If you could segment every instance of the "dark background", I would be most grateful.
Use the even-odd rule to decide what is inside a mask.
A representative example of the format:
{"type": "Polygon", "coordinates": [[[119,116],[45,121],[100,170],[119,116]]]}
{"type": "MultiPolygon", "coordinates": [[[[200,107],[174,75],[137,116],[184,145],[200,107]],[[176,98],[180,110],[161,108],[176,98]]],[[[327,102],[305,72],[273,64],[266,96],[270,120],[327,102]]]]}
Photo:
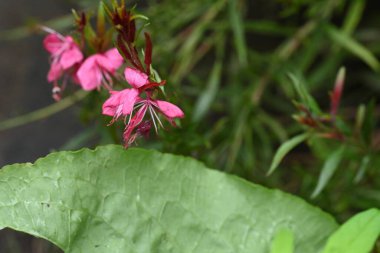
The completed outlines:
{"type": "MultiPolygon", "coordinates": [[[[46,74],[49,67],[48,62],[48,56],[42,45],[43,34],[24,37],[19,40],[1,40],[0,53],[0,121],[27,113],[55,102],[51,97],[51,85],[47,83],[46,74]]],[[[77,107],[74,106],[51,117],[29,124],[4,131],[0,131],[0,167],[9,164],[34,161],[39,157],[44,156],[64,144],[66,140],[80,131],[82,127],[77,117],[77,107]]],[[[18,27],[30,22],[47,20],[68,14],[77,5],[63,0],[18,0],[14,1],[2,0],[0,4],[0,31],[18,27]]],[[[28,235],[6,229],[0,231],[0,253],[19,253],[60,252],[52,245],[40,239],[35,239],[28,235]]]]}
{"type": "MultiPolygon", "coordinates": [[[[51,96],[51,85],[46,82],[46,74],[49,67],[47,55],[42,46],[43,33],[39,35],[29,36],[19,40],[1,41],[0,52],[0,89],[0,121],[9,118],[21,115],[46,106],[54,102],[51,96]]],[[[37,157],[44,156],[52,150],[59,148],[70,136],[72,136],[82,128],[76,116],[76,108],[73,107],[46,119],[5,131],[0,132],[0,167],[10,163],[34,161],[37,157]]],[[[0,1],[0,31],[13,28],[33,21],[27,19],[46,20],[68,14],[75,5],[63,0],[57,0],[53,1],[43,0],[30,1],[26,0],[18,0],[16,1],[0,1]]]]}

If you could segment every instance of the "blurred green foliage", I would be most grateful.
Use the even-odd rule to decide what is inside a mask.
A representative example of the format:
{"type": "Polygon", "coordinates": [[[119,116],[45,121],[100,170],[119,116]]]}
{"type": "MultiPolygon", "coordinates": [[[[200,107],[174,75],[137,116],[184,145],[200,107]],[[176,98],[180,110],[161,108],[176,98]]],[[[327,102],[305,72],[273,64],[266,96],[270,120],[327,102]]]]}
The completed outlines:
{"type": "Polygon", "coordinates": [[[325,184],[325,189],[312,201],[334,214],[339,214],[338,219],[343,220],[359,210],[375,206],[380,208],[380,179],[376,122],[378,115],[376,104],[368,104],[369,100],[378,96],[379,78],[378,46],[380,35],[375,28],[380,22],[374,10],[378,3],[363,0],[353,1],[334,0],[312,1],[254,1],[230,0],[208,1],[149,1],[143,11],[152,21],[148,28],[152,33],[155,49],[154,65],[161,75],[168,79],[168,97],[184,108],[187,117],[182,122],[181,128],[165,132],[157,141],[151,139],[140,146],[156,148],[168,152],[190,155],[204,161],[207,165],[242,176],[255,182],[282,189],[309,199],[315,188],[322,168],[331,172],[325,184]],[[289,78],[289,74],[294,75],[324,112],[330,105],[328,93],[334,89],[335,76],[341,66],[345,66],[347,71],[345,86],[337,118],[354,125],[359,105],[365,106],[363,123],[368,130],[361,131],[372,152],[357,153],[352,145],[334,140],[315,138],[301,145],[286,155],[278,170],[268,177],[266,173],[280,144],[294,136],[303,133],[304,128],[291,118],[296,111],[292,101],[298,100],[297,91],[289,78]],[[331,154],[338,153],[343,145],[348,145],[338,163],[333,161],[326,165],[331,154]],[[361,180],[355,180],[360,173],[361,180]]]}

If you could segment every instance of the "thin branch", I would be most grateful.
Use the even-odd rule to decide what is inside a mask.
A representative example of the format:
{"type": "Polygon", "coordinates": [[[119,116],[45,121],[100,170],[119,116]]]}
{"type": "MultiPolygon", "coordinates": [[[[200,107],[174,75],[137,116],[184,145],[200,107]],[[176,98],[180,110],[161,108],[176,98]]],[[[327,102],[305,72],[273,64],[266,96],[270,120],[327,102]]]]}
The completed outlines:
{"type": "Polygon", "coordinates": [[[88,93],[82,90],[81,90],[70,96],[65,98],[58,102],[43,108],[34,111],[17,117],[5,120],[0,123],[0,131],[4,131],[12,128],[20,126],[40,120],[51,116],[55,114],[68,108],[84,98],[88,93]]]}

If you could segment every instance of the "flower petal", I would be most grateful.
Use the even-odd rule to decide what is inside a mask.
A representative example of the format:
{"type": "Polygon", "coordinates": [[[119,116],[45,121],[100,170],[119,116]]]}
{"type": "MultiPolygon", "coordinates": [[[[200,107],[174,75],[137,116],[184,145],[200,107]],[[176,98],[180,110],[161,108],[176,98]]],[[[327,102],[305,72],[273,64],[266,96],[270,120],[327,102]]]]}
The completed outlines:
{"type": "Polygon", "coordinates": [[[110,62],[108,58],[101,54],[96,54],[92,56],[95,60],[98,67],[110,73],[114,73],[115,69],[114,69],[112,64],[110,62]]]}
{"type": "Polygon", "coordinates": [[[148,76],[144,73],[138,70],[131,68],[127,67],[124,72],[125,78],[130,85],[135,88],[139,88],[149,83],[148,76]]]}
{"type": "Polygon", "coordinates": [[[107,57],[110,61],[115,69],[117,69],[122,65],[124,60],[122,56],[120,54],[117,48],[112,48],[104,53],[105,57],[107,57]]]}
{"type": "Polygon", "coordinates": [[[101,71],[98,66],[96,62],[96,56],[98,55],[93,55],[85,60],[78,70],[77,75],[79,81],[81,85],[84,90],[91,90],[95,89],[101,85],[102,77],[101,71]]]}
{"type": "Polygon", "coordinates": [[[58,62],[54,62],[54,60],[51,64],[50,70],[49,71],[47,77],[48,82],[52,82],[56,81],[61,77],[63,73],[63,69],[62,69],[60,64],[58,62]]]}
{"type": "Polygon", "coordinates": [[[131,113],[136,102],[138,98],[139,93],[138,90],[134,89],[126,89],[122,91],[121,92],[121,99],[123,102],[123,111],[122,109],[123,115],[127,115],[131,113]]]}
{"type": "Polygon", "coordinates": [[[96,60],[100,67],[113,74],[122,64],[123,63],[123,59],[116,48],[114,48],[107,51],[103,54],[97,54],[96,56],[96,60]]]}
{"type": "Polygon", "coordinates": [[[127,115],[128,115],[132,112],[134,105],[136,102],[139,94],[137,90],[135,89],[125,89],[121,91],[111,91],[111,96],[107,99],[103,105],[102,109],[102,113],[105,115],[112,116],[117,118],[122,115],[126,116],[127,115]]]}
{"type": "Polygon", "coordinates": [[[182,118],[184,117],[184,113],[183,112],[180,108],[173,104],[165,101],[158,100],[156,101],[155,101],[160,110],[164,115],[170,119],[177,118],[182,118]]]}
{"type": "Polygon", "coordinates": [[[76,44],[73,44],[71,48],[63,52],[60,59],[60,63],[63,69],[65,70],[71,67],[75,64],[81,62],[83,58],[83,55],[79,48],[76,44]]]}
{"type": "Polygon", "coordinates": [[[48,34],[44,39],[43,43],[46,50],[51,54],[53,54],[57,52],[62,46],[64,42],[57,36],[59,35],[52,33],[54,34],[48,34]]]}
{"type": "Polygon", "coordinates": [[[110,116],[114,116],[116,113],[117,107],[119,106],[120,102],[120,97],[118,94],[121,92],[117,91],[111,91],[111,96],[106,100],[102,106],[102,114],[105,115],[110,116]]]}

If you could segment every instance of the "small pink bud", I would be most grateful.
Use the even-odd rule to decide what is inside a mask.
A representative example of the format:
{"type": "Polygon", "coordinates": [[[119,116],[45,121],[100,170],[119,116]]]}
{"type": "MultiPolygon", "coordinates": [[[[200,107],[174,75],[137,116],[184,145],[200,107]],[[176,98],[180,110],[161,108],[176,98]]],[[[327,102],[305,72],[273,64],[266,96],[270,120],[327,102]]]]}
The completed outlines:
{"type": "Polygon", "coordinates": [[[340,102],[343,89],[344,85],[345,77],[345,69],[343,66],[339,71],[336,78],[335,85],[334,89],[331,95],[331,107],[330,112],[332,116],[335,116],[337,112],[340,102]]]}

